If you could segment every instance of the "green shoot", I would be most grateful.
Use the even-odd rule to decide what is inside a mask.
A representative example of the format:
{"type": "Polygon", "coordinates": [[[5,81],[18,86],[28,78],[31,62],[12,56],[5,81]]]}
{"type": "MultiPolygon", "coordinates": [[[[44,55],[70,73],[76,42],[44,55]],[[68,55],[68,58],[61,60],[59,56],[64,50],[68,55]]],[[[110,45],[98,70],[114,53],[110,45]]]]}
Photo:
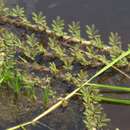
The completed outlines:
{"type": "Polygon", "coordinates": [[[15,5],[17,6],[10,11],[10,16],[16,17],[25,18],[25,15],[24,8],[22,8],[17,5],[15,5]]]}
{"type": "Polygon", "coordinates": [[[56,75],[59,71],[56,66],[54,62],[52,63],[50,63],[50,70],[52,74],[56,75]]]}
{"type": "Polygon", "coordinates": [[[76,37],[76,38],[80,39],[81,35],[80,37],[80,27],[79,22],[75,22],[73,21],[71,25],[68,25],[69,29],[68,27],[68,30],[72,37],[76,37]]]}
{"type": "Polygon", "coordinates": [[[42,12],[39,12],[38,14],[34,12],[32,14],[32,18],[35,23],[40,26],[47,27],[46,18],[47,17],[43,16],[42,12]]]}
{"type": "Polygon", "coordinates": [[[58,35],[63,36],[65,34],[64,31],[64,20],[63,20],[58,16],[55,21],[54,19],[52,22],[52,31],[58,35]]]}

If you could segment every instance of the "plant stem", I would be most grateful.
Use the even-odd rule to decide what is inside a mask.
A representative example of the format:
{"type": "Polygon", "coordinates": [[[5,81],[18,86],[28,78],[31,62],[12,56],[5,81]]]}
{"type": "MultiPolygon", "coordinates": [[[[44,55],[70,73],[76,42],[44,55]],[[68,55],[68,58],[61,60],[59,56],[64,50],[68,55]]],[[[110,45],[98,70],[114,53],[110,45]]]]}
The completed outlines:
{"type": "Polygon", "coordinates": [[[32,121],[28,122],[26,122],[22,124],[18,125],[8,129],[6,130],[15,130],[26,126],[32,124],[32,121]]]}
{"type": "MultiPolygon", "coordinates": [[[[35,24],[33,24],[29,22],[27,23],[21,19],[18,20],[17,18],[16,20],[11,18],[7,16],[0,16],[0,21],[2,24],[6,24],[15,25],[17,27],[22,27],[22,28],[30,30],[36,32],[43,32],[47,34],[49,36],[56,36],[57,38],[61,38],[61,36],[63,40],[66,41],[68,42],[66,43],[79,43],[77,44],[81,43],[87,46],[93,46],[90,41],[88,41],[82,38],[80,39],[67,35],[62,36],[57,34],[53,32],[49,29],[44,27],[39,26],[35,24]]],[[[107,51],[111,49],[111,47],[107,46],[104,48],[104,51],[107,51]]]]}
{"type": "Polygon", "coordinates": [[[93,86],[96,88],[102,88],[115,90],[122,91],[130,92],[130,88],[120,86],[116,86],[103,84],[98,84],[92,83],[88,83],[88,85],[93,86]]]}
{"type": "Polygon", "coordinates": [[[102,96],[104,97],[98,97],[96,98],[100,100],[98,101],[102,101],[109,102],[119,104],[130,105],[130,99],[117,99],[106,97],[102,96]]]}

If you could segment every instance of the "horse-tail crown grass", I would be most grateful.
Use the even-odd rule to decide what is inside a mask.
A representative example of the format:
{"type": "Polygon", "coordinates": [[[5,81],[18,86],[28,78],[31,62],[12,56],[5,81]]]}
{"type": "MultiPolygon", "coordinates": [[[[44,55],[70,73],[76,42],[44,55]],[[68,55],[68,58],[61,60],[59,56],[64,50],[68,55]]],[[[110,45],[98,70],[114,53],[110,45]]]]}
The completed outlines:
{"type": "Polygon", "coordinates": [[[73,20],[72,24],[68,25],[68,31],[72,37],[76,37],[76,38],[80,39],[81,35],[80,32],[81,34],[80,30],[80,27],[79,22],[74,22],[73,20]]]}
{"type": "Polygon", "coordinates": [[[34,23],[38,24],[38,25],[43,27],[47,27],[46,18],[46,17],[42,15],[42,12],[39,12],[38,14],[34,12],[32,14],[32,18],[34,22],[34,23]]]}
{"type": "Polygon", "coordinates": [[[42,99],[46,106],[49,101],[49,97],[53,95],[51,88],[52,81],[55,80],[66,81],[69,85],[73,85],[76,89],[66,96],[61,100],[46,111],[31,121],[17,126],[9,129],[10,130],[18,129],[19,128],[23,128],[27,125],[37,123],[37,121],[62,105],[64,101],[71,99],[74,95],[78,94],[82,99],[85,110],[84,113],[84,121],[86,126],[89,130],[102,129],[106,126],[109,120],[104,112],[100,102],[103,101],[107,101],[111,102],[118,103],[130,104],[130,100],[120,99],[115,99],[111,97],[105,97],[102,93],[101,95],[100,89],[104,88],[114,90],[130,92],[130,89],[126,87],[112,86],[99,84],[90,82],[110,68],[115,69],[126,77],[130,77],[124,72],[119,68],[125,67],[129,68],[129,58],[130,50],[126,51],[122,50],[120,36],[116,33],[110,33],[109,40],[109,44],[105,44],[97,30],[94,25],[90,26],[86,26],[85,30],[88,37],[89,41],[88,41],[81,37],[81,32],[79,22],[72,22],[72,24],[68,25],[68,32],[65,32],[64,29],[65,24],[63,20],[58,16],[52,23],[51,27],[48,26],[45,15],[44,17],[41,12],[37,13],[33,12],[32,15],[32,21],[27,20],[25,12],[23,7],[16,6],[16,8],[10,9],[6,8],[3,3],[0,6],[0,22],[6,25],[7,24],[13,25],[17,27],[22,27],[26,32],[23,37],[5,29],[4,32],[0,31],[0,54],[1,58],[0,65],[0,86],[3,87],[5,86],[13,90],[13,92],[18,94],[22,92],[23,88],[29,94],[33,97],[35,97],[35,87],[37,86],[41,87],[41,91],[43,91],[42,99]],[[98,67],[104,67],[90,78],[89,67],[91,68],[96,67],[98,70],[98,67]],[[35,60],[37,56],[42,53],[42,58],[46,59],[44,63],[40,64],[35,60]],[[39,71],[40,70],[41,77],[36,76],[34,72],[28,72],[29,69],[33,70],[34,68],[39,71]],[[22,64],[25,69],[24,71],[18,66],[22,64]],[[47,34],[47,39],[43,39],[43,34],[47,34]],[[78,62],[79,68],[75,69],[78,62]],[[61,61],[60,65],[57,64],[61,61]],[[46,41],[43,44],[42,41],[46,41]],[[49,56],[50,60],[47,60],[49,56]],[[57,58],[58,62],[55,61],[57,58]],[[48,78],[50,79],[48,83],[48,78]],[[8,10],[8,13],[5,11],[8,10]]]}

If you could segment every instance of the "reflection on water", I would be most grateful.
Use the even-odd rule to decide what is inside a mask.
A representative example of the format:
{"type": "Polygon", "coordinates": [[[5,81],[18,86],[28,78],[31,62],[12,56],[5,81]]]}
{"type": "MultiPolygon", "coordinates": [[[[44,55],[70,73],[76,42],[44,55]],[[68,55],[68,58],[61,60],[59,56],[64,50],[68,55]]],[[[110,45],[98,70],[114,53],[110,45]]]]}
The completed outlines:
{"type": "MultiPolygon", "coordinates": [[[[69,23],[74,20],[75,21],[80,21],[81,26],[82,30],[83,28],[86,24],[95,24],[98,29],[100,30],[103,35],[105,40],[107,40],[107,39],[109,32],[114,31],[119,32],[119,33],[122,37],[123,42],[125,47],[127,47],[125,43],[130,41],[130,9],[129,4],[130,6],[130,1],[128,0],[123,1],[123,0],[91,0],[6,0],[9,6],[13,6],[17,4],[24,6],[29,16],[33,11],[41,11],[46,15],[49,22],[53,19],[58,15],[65,19],[65,23],[69,23]]],[[[76,126],[74,126],[80,122],[81,121],[77,121],[79,114],[80,113],[76,113],[75,108],[74,111],[67,111],[65,117],[66,115],[66,118],[60,113],[57,115],[53,114],[48,116],[44,121],[49,126],[56,129],[56,128],[60,128],[60,130],[83,130],[83,127],[76,126]],[[69,123],[68,124],[67,116],[73,121],[69,123]],[[58,116],[58,120],[54,120],[53,117],[57,117],[58,116]],[[64,125],[68,125],[69,128],[65,127],[64,126],[64,125]],[[65,124],[61,127],[62,123],[65,124]],[[75,114],[73,115],[69,116],[71,115],[69,114],[75,114]]],[[[108,114],[111,119],[112,119],[112,123],[111,130],[112,130],[117,127],[118,127],[122,130],[129,130],[130,128],[129,119],[130,121],[130,110],[128,106],[122,106],[112,105],[108,104],[110,105],[104,105],[105,110],[108,114]]],[[[118,85],[122,83],[122,81],[118,81],[119,77],[114,76],[112,77],[114,78],[105,80],[104,80],[108,85],[108,83],[112,83],[112,79],[114,79],[113,82],[118,84],[118,85]]],[[[128,86],[130,82],[126,81],[121,85],[125,85],[128,86]]],[[[43,129],[43,127],[39,128],[41,127],[35,128],[33,126],[33,129],[43,129]]],[[[44,127],[44,130],[49,130],[49,128],[44,127]]],[[[73,104],[70,108],[67,109],[69,109],[73,108],[73,104]]],[[[84,32],[82,35],[85,36],[84,32]]]]}

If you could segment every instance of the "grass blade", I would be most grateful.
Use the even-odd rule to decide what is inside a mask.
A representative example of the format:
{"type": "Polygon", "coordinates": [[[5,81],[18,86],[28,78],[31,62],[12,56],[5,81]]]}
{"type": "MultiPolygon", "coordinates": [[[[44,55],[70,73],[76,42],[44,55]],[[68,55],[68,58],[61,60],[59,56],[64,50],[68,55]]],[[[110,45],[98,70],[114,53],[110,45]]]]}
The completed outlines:
{"type": "Polygon", "coordinates": [[[93,83],[89,83],[87,84],[96,88],[101,88],[114,90],[121,91],[130,92],[130,88],[125,87],[121,86],[117,86],[104,84],[99,84],[93,83]]]}
{"type": "Polygon", "coordinates": [[[107,97],[96,97],[100,100],[98,101],[103,101],[117,104],[130,105],[130,99],[118,99],[107,97]]]}

